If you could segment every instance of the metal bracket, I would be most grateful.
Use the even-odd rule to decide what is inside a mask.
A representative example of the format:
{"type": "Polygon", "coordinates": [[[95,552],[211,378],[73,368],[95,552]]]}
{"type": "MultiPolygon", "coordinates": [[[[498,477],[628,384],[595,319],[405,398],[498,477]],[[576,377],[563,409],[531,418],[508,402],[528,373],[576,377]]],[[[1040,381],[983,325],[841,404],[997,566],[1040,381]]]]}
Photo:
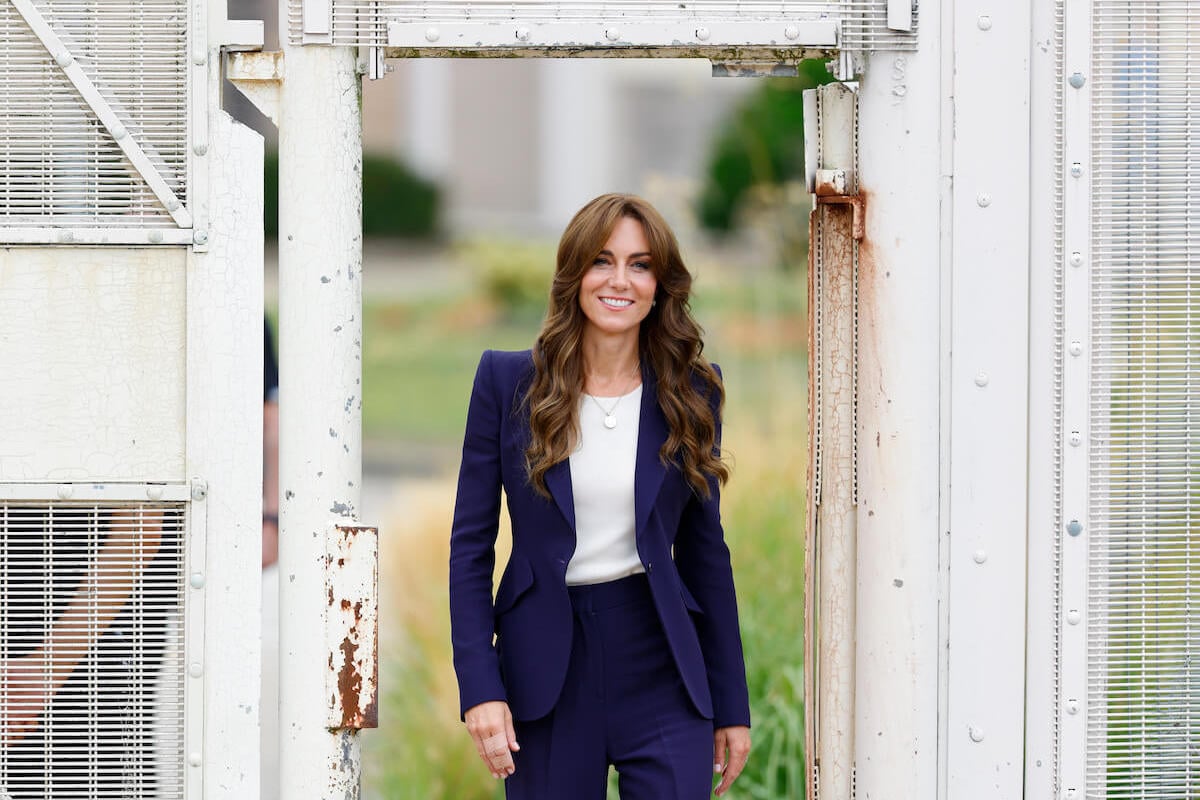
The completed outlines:
{"type": "Polygon", "coordinates": [[[284,55],[282,51],[267,51],[265,52],[230,52],[225,55],[225,73],[228,80],[265,115],[278,126],[279,120],[279,101],[280,85],[284,75],[284,55]]]}
{"type": "Polygon", "coordinates": [[[326,686],[329,703],[326,725],[331,729],[352,729],[375,728],[378,722],[378,528],[332,523],[326,533],[326,589],[325,632],[328,652],[326,686]]]}
{"type": "Polygon", "coordinates": [[[95,85],[75,60],[70,50],[30,0],[11,0],[14,6],[54,61],[70,81],[82,99],[106,128],[134,169],[146,183],[179,227],[188,228],[192,226],[191,214],[171,189],[147,152],[136,142],[118,116],[111,103],[103,97],[95,85]]]}

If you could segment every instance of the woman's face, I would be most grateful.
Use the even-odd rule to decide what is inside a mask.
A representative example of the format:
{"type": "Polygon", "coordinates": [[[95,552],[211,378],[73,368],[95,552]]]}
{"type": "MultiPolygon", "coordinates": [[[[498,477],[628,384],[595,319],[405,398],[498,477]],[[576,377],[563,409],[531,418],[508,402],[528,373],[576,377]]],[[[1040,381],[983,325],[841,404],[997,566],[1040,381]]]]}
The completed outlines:
{"type": "Polygon", "coordinates": [[[650,250],[642,223],[634,218],[622,217],[615,226],[607,242],[583,277],[579,292],[579,303],[592,332],[608,335],[636,334],[641,322],[650,312],[655,296],[657,284],[651,262],[650,250]]]}

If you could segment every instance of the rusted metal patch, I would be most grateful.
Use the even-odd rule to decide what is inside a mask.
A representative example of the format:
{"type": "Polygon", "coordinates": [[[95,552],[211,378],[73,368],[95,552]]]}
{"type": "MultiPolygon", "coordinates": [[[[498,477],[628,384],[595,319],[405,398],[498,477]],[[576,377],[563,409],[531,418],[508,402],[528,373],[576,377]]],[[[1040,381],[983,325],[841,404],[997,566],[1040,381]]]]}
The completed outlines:
{"type": "Polygon", "coordinates": [[[816,200],[818,205],[844,204],[851,206],[853,210],[852,225],[852,238],[856,241],[862,241],[865,236],[865,208],[862,198],[857,195],[842,196],[838,195],[817,195],[816,200]]]}
{"type": "Polygon", "coordinates": [[[326,684],[329,701],[327,727],[334,729],[376,728],[378,722],[378,528],[372,527],[334,524],[327,529],[325,574],[326,588],[325,630],[327,647],[326,684]]]}

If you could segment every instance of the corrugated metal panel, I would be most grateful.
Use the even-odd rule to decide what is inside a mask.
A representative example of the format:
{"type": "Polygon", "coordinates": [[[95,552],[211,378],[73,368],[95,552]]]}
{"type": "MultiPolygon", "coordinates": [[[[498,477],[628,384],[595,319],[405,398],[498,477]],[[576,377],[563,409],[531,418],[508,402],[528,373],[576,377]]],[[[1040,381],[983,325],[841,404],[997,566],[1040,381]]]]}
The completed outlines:
{"type": "MultiPolygon", "coordinates": [[[[0,197],[0,227],[174,227],[176,223],[63,72],[16,6],[7,2],[0,5],[0,197]]],[[[38,0],[32,4],[39,11],[178,198],[187,204],[187,0],[142,0],[133,3],[114,0],[38,0]]]]}
{"type": "Polygon", "coordinates": [[[1092,324],[1088,624],[1087,798],[1180,798],[1200,796],[1200,559],[1200,283],[1200,193],[1200,122],[1195,98],[1200,97],[1200,8],[1191,0],[1098,0],[1093,4],[1092,99],[1092,324]]]}
{"type": "MultiPolygon", "coordinates": [[[[792,22],[821,19],[842,20],[841,47],[847,50],[914,50],[916,45],[916,25],[911,32],[897,32],[888,30],[888,0],[822,0],[730,2],[726,0],[691,0],[685,3],[660,0],[616,0],[608,2],[553,2],[497,0],[468,0],[464,2],[411,2],[407,0],[332,0],[332,44],[387,45],[387,23],[396,22],[429,25],[472,22],[481,24],[511,22],[537,23],[558,22],[589,24],[677,21],[742,21],[792,22]]],[[[305,0],[291,0],[289,22],[293,44],[302,42],[302,10],[305,0]]]]}
{"type": "Polygon", "coordinates": [[[41,798],[181,798],[183,794],[183,680],[182,675],[184,515],[183,503],[135,504],[0,501],[0,758],[0,796],[14,800],[41,798]]]}

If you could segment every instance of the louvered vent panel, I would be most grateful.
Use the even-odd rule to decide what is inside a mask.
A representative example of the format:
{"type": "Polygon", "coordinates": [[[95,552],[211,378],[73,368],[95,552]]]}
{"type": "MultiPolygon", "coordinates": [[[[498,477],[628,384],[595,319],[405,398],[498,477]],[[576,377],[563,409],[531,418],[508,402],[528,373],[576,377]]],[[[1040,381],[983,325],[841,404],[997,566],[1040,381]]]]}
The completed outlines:
{"type": "Polygon", "coordinates": [[[1093,4],[1092,125],[1092,333],[1091,389],[1087,798],[1194,798],[1200,796],[1200,521],[1200,237],[1200,103],[1200,9],[1193,0],[1097,0],[1093,4]]]}
{"type": "Polygon", "coordinates": [[[0,502],[0,761],[0,797],[13,800],[85,798],[89,800],[171,799],[183,797],[183,685],[182,676],[184,504],[133,505],[12,502],[0,502]]]}
{"type": "MultiPolygon", "coordinates": [[[[11,1],[0,5],[0,226],[173,227],[174,221],[60,68],[11,1]]],[[[34,4],[179,199],[186,205],[187,82],[186,67],[188,3],[184,0],[145,0],[137,3],[108,0],[35,0],[34,4]]]]}
{"type": "MultiPolygon", "coordinates": [[[[333,43],[386,46],[388,21],[431,25],[468,22],[491,23],[518,21],[527,23],[562,22],[600,25],[617,21],[628,23],[683,20],[726,21],[777,21],[781,23],[829,18],[842,20],[841,48],[858,51],[881,49],[912,50],[916,48],[915,10],[913,32],[894,32],[887,29],[887,0],[811,0],[796,2],[694,0],[684,3],[659,0],[618,0],[614,2],[555,2],[484,0],[461,2],[412,2],[408,0],[333,0],[333,43]]],[[[291,0],[289,24],[293,43],[301,43],[301,0],[291,0]]]]}

